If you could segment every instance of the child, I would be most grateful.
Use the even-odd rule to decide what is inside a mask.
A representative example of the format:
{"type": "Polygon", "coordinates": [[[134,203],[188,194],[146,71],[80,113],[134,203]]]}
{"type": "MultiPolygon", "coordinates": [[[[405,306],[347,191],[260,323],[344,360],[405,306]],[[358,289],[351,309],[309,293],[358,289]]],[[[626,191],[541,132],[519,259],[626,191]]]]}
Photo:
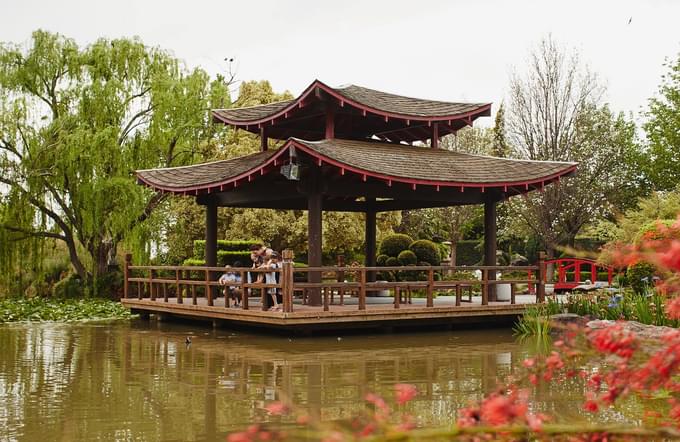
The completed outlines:
{"type": "MultiPolygon", "coordinates": [[[[234,302],[233,305],[236,308],[240,307],[241,291],[239,287],[234,285],[227,285],[230,283],[236,283],[241,284],[241,278],[240,274],[233,272],[226,271],[219,279],[218,281],[220,285],[226,286],[224,290],[225,298],[229,297],[233,299],[234,302]]],[[[241,267],[241,262],[234,262],[235,267],[241,267]]],[[[229,269],[232,267],[226,264],[225,269],[229,269]]]]}
{"type": "MultiPolygon", "coordinates": [[[[266,264],[263,268],[271,269],[271,270],[280,268],[279,257],[278,253],[273,252],[269,255],[269,259],[266,264]]],[[[272,299],[273,305],[270,309],[272,311],[281,311],[282,309],[278,302],[277,295],[277,288],[269,288],[268,292],[272,299]]],[[[277,272],[271,272],[265,274],[266,284],[277,284],[277,272]]]]}

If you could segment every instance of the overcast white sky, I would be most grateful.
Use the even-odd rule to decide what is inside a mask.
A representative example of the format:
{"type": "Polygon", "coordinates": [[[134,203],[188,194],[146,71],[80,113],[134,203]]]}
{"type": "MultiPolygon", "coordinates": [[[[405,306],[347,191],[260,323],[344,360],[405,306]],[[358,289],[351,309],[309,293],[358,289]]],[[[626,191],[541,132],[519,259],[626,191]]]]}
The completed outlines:
{"type": "Polygon", "coordinates": [[[191,67],[199,65],[212,73],[226,70],[225,57],[235,57],[238,67],[238,77],[243,80],[269,79],[277,91],[287,89],[298,95],[315,77],[333,86],[350,83],[410,96],[446,100],[492,101],[497,106],[504,97],[512,67],[522,72],[529,49],[550,32],[560,44],[579,50],[582,57],[608,86],[607,98],[614,109],[637,114],[658,88],[665,58],[676,58],[680,52],[680,0],[621,1],[577,0],[562,1],[498,0],[436,1],[432,0],[388,1],[352,0],[333,1],[309,0],[293,1],[253,0],[248,1],[100,0],[2,0],[0,19],[0,41],[26,42],[36,28],[59,32],[85,45],[100,37],[140,36],[145,43],[169,49],[191,67]]]}

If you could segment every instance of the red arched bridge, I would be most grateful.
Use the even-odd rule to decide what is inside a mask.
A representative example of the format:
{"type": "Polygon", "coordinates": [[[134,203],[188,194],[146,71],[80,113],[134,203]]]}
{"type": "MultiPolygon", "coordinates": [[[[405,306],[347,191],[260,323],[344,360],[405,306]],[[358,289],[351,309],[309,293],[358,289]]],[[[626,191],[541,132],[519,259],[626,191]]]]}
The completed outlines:
{"type": "MultiPolygon", "coordinates": [[[[589,259],[579,258],[560,258],[558,259],[546,260],[544,266],[553,265],[556,278],[554,285],[555,293],[560,292],[573,290],[577,286],[582,285],[589,281],[593,284],[597,282],[606,282],[611,286],[614,274],[614,268],[589,259]]],[[[546,274],[544,271],[544,282],[549,283],[546,279],[546,274]]]]}

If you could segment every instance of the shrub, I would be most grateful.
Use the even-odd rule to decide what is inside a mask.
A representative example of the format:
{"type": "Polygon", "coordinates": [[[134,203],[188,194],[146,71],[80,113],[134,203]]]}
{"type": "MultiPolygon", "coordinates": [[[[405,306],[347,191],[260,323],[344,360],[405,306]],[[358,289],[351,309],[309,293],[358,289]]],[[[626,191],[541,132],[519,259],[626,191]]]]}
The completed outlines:
{"type": "Polygon", "coordinates": [[[607,281],[608,279],[608,272],[604,271],[605,272],[599,271],[601,272],[597,272],[597,281],[607,281]]]}
{"type": "Polygon", "coordinates": [[[389,256],[382,254],[381,254],[377,256],[376,260],[376,264],[379,266],[384,266],[386,261],[389,257],[389,256]]]}
{"type": "Polygon", "coordinates": [[[190,259],[185,259],[183,263],[184,266],[205,266],[205,260],[201,259],[200,259],[188,258],[190,259]]]}
{"type": "Polygon", "coordinates": [[[409,249],[409,245],[414,241],[410,236],[403,234],[394,234],[388,236],[384,238],[380,245],[379,249],[379,253],[392,257],[396,258],[401,251],[409,249]]]}
{"type": "Polygon", "coordinates": [[[439,252],[438,248],[434,242],[427,240],[419,240],[410,244],[409,248],[417,257],[417,261],[421,261],[426,262],[431,265],[440,265],[440,259],[439,252]]]}
{"type": "Polygon", "coordinates": [[[80,298],[84,296],[84,286],[80,278],[77,274],[70,274],[65,278],[57,282],[53,287],[53,296],[60,298],[80,298]]]}
{"type": "Polygon", "coordinates": [[[629,283],[631,287],[636,294],[641,295],[645,293],[647,289],[651,284],[655,269],[651,264],[644,262],[639,262],[628,267],[626,274],[629,283]]]}
{"type": "Polygon", "coordinates": [[[394,266],[399,266],[399,262],[397,258],[395,257],[389,257],[385,262],[385,266],[391,267],[394,266]]]}
{"type": "Polygon", "coordinates": [[[482,261],[482,253],[479,240],[464,240],[458,242],[457,251],[456,265],[476,265],[482,261]]]}
{"type": "Polygon", "coordinates": [[[417,263],[418,259],[416,255],[413,251],[409,250],[405,250],[401,252],[400,252],[397,258],[400,264],[405,266],[410,265],[414,265],[417,263]]]}
{"type": "Polygon", "coordinates": [[[386,271],[382,271],[377,273],[376,278],[379,281],[388,281],[392,282],[395,281],[395,277],[393,273],[394,272],[386,271]]]}

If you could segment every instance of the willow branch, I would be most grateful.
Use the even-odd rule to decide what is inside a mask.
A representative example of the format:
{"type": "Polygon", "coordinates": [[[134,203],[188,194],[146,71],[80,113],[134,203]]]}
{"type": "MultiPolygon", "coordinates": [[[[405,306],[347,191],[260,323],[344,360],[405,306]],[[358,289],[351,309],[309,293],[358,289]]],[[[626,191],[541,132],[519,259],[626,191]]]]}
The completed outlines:
{"type": "Polygon", "coordinates": [[[22,240],[31,237],[39,237],[59,239],[59,240],[66,241],[66,237],[57,233],[52,232],[40,231],[35,231],[28,229],[8,225],[3,223],[4,224],[0,224],[0,228],[10,231],[20,233],[28,235],[17,240],[22,240]]]}
{"type": "Polygon", "coordinates": [[[139,112],[132,117],[122,131],[120,136],[118,140],[118,144],[121,145],[125,139],[133,129],[139,126],[141,122],[136,123],[137,119],[141,118],[149,113],[153,110],[153,106],[149,106],[149,107],[139,112]]]}

